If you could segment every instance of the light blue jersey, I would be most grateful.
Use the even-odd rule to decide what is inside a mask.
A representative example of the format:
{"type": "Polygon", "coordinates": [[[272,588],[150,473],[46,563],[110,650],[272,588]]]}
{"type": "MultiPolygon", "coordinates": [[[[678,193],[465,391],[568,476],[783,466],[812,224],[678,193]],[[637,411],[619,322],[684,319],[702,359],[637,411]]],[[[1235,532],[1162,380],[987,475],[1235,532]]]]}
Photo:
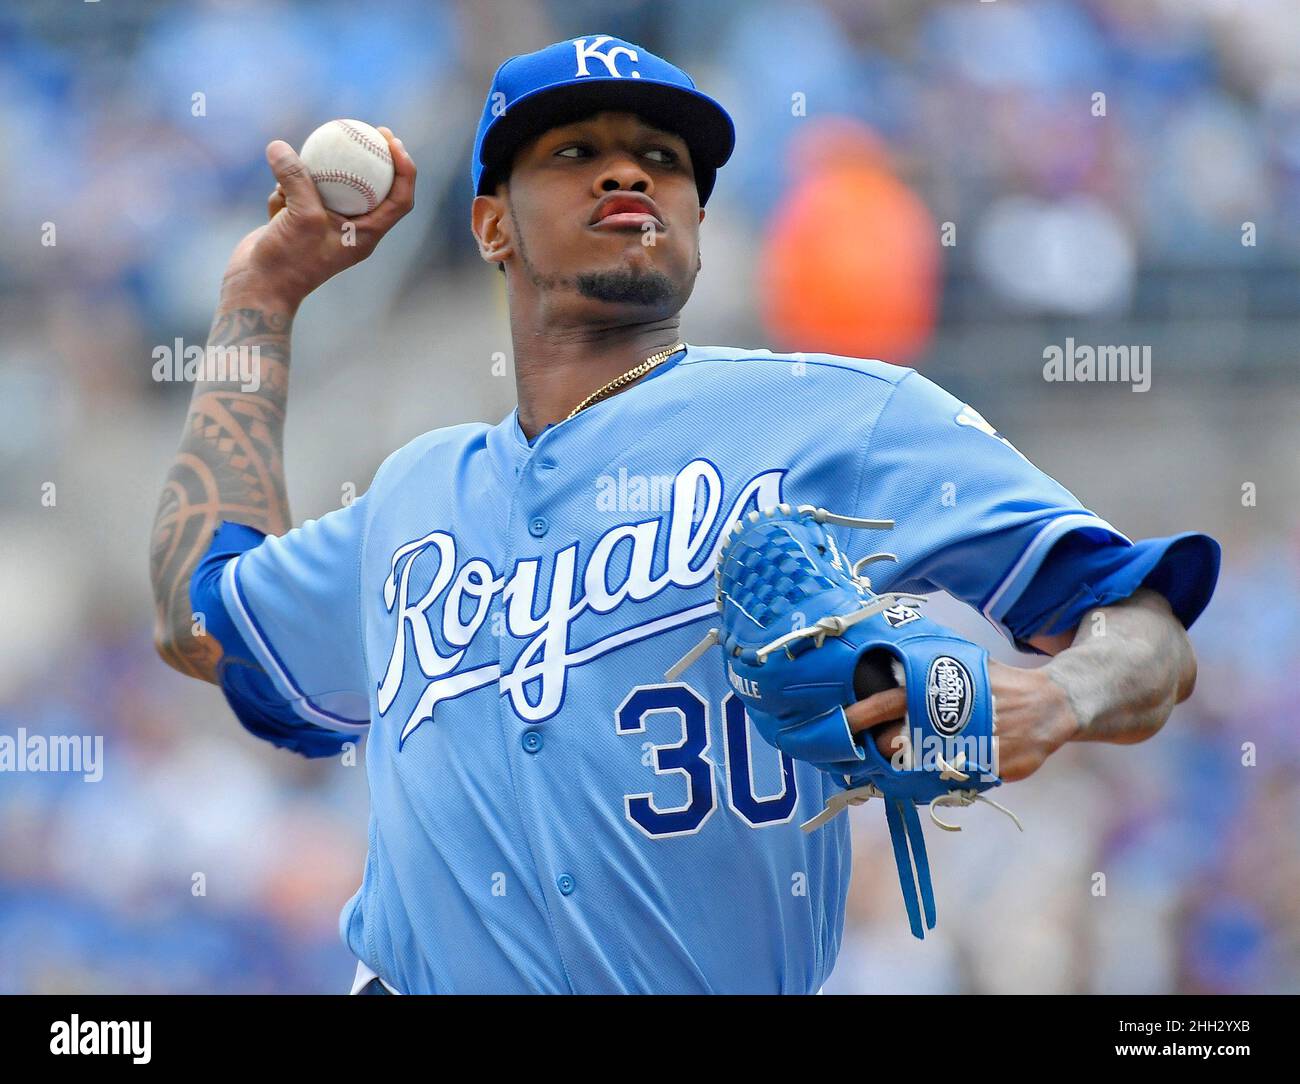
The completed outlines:
{"type": "MultiPolygon", "coordinates": [[[[342,934],[356,956],[399,992],[816,992],[831,972],[840,945],[851,860],[847,817],[807,835],[797,826],[821,810],[832,789],[816,769],[789,761],[755,735],[712,654],[673,683],[662,675],[715,622],[714,559],[723,528],[744,512],[784,501],[897,523],[895,530],[839,532],[850,555],[889,550],[900,560],[871,566],[877,590],[947,591],[979,609],[1013,641],[1021,635],[1006,622],[1055,544],[1067,536],[1132,557],[1143,580],[1157,574],[1171,545],[1136,546],[1025,459],[975,412],[915,372],[874,361],[692,346],[677,363],[546,431],[529,446],[513,413],[498,425],[463,424],[425,434],[387,458],[364,497],[224,563],[220,598],[240,637],[304,726],[369,733],[365,754],[372,801],[364,881],[341,915],[342,934]]],[[[1189,624],[1209,596],[1199,585],[1174,606],[1189,624]]]]}

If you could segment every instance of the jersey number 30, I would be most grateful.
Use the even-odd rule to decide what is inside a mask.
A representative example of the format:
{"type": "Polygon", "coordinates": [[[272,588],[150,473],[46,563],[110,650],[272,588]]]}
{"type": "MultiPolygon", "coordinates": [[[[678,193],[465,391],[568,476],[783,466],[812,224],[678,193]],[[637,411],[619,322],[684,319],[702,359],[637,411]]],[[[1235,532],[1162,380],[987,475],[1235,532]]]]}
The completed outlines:
{"type": "MultiPolygon", "coordinates": [[[[709,703],[692,688],[681,683],[638,687],[622,702],[615,714],[616,728],[621,735],[645,734],[647,718],[656,715],[674,715],[680,720],[681,740],[672,744],[647,744],[648,763],[657,776],[678,775],[685,779],[686,799],[681,805],[664,807],[656,803],[653,793],[627,794],[624,799],[626,817],[648,836],[658,838],[695,834],[713,814],[718,804],[716,763],[709,755],[709,703]]],[[[722,703],[723,732],[728,804],[734,813],[753,828],[789,822],[798,802],[793,760],[760,740],[751,742],[752,735],[742,702],[731,692],[722,703]],[[759,796],[754,792],[754,755],[780,757],[782,788],[777,794],[759,796]]]]}

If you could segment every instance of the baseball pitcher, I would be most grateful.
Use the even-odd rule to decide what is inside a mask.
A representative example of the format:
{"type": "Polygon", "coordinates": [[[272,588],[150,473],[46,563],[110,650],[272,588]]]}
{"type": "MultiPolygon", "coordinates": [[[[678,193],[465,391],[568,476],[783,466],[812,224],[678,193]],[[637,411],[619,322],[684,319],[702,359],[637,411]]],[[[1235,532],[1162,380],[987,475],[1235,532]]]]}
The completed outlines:
{"type": "Polygon", "coordinates": [[[294,313],[313,288],[366,257],[412,206],[417,168],[400,140],[384,128],[397,174],[389,197],[355,223],[352,246],[288,143],[272,141],[270,219],[236,246],[224,278],[209,345],[259,348],[265,371],[258,391],[216,381],[198,385],[155,523],[152,557],[159,653],[180,672],[217,684],[251,734],[306,756],[330,756],[363,735],[371,802],[368,853],[359,888],[340,916],[341,935],[359,962],[355,992],[818,992],[836,964],[852,861],[846,805],[883,806],[895,848],[899,917],[920,937],[937,922],[919,808],[941,827],[1016,804],[1003,785],[1028,776],[1067,741],[1140,742],[1156,733],[1193,688],[1196,664],[1185,631],[1209,602],[1220,549],[1203,533],[1133,541],[1032,465],[976,411],[914,371],[874,360],[686,343],[678,319],[700,271],[703,209],[734,144],[732,119],[680,69],[634,44],[600,34],[562,42],[503,63],[490,86],[473,150],[472,230],[482,257],[505,275],[519,405],[497,424],[466,423],[429,432],[391,454],[355,502],[292,528],[281,455],[294,313]],[[943,590],[975,608],[1019,650],[1054,656],[1040,669],[1005,666],[925,615],[925,595],[943,590]]]}

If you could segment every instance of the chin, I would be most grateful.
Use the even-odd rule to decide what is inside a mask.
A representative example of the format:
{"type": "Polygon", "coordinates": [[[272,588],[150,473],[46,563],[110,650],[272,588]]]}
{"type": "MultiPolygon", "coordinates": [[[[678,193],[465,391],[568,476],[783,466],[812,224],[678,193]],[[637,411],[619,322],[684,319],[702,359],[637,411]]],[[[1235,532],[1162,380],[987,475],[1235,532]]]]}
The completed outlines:
{"type": "Polygon", "coordinates": [[[676,311],[683,304],[689,289],[684,290],[681,282],[646,260],[626,260],[613,265],[581,272],[576,278],[579,293],[590,300],[666,311],[676,311]]]}

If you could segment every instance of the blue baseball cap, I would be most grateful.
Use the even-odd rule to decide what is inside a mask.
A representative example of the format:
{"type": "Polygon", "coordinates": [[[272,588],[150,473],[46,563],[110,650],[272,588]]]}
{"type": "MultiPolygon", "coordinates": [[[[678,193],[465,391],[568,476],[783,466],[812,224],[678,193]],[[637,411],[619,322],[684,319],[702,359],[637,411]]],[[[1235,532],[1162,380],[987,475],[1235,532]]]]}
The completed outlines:
{"type": "Polygon", "coordinates": [[[734,147],[734,125],[729,115],[718,102],[697,90],[690,76],[669,62],[632,43],[606,35],[590,35],[556,43],[536,52],[510,58],[496,70],[477,131],[472,160],[472,181],[476,195],[491,192],[509,167],[514,154],[526,141],[549,129],[607,109],[637,114],[656,126],[679,135],[689,147],[701,206],[706,202],[715,184],[716,170],[726,162],[734,147]]]}

